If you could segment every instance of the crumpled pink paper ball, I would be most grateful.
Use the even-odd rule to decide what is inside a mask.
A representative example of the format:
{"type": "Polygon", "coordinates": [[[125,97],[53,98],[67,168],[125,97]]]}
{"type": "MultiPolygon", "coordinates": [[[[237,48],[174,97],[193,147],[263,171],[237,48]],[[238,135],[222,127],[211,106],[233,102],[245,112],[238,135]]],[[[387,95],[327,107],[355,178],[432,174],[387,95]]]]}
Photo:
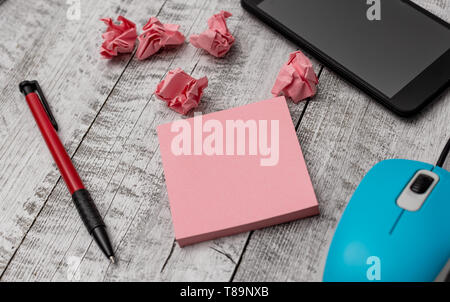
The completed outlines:
{"type": "Polygon", "coordinates": [[[101,19],[108,27],[106,31],[102,36],[104,41],[101,47],[100,54],[105,58],[110,59],[113,57],[118,55],[118,53],[130,53],[133,51],[136,39],[137,38],[136,25],[132,22],[122,16],[118,17],[119,24],[114,24],[111,18],[107,18],[101,19]]]}
{"type": "Polygon", "coordinates": [[[187,114],[192,109],[199,105],[204,90],[208,85],[208,80],[206,76],[198,80],[185,73],[181,68],[177,68],[174,70],[169,71],[164,80],[161,81],[157,86],[155,93],[158,98],[166,102],[169,107],[180,114],[187,114]]]}
{"type": "Polygon", "coordinates": [[[198,35],[191,35],[190,39],[190,43],[197,48],[201,48],[205,50],[215,57],[223,57],[229,50],[233,44],[235,40],[228,29],[225,19],[233,15],[225,11],[221,11],[221,12],[212,16],[208,21],[208,26],[209,28],[202,33],[198,35]]]}
{"type": "Polygon", "coordinates": [[[163,24],[155,17],[151,17],[147,23],[143,28],[143,33],[138,37],[139,45],[137,51],[137,57],[139,60],[143,60],[149,57],[159,51],[162,47],[170,45],[177,45],[182,44],[185,40],[185,36],[178,31],[180,26],[175,24],[163,24]]]}
{"type": "Polygon", "coordinates": [[[301,51],[297,51],[290,54],[289,60],[281,69],[278,75],[275,83],[272,89],[272,94],[278,97],[281,93],[290,98],[296,103],[300,102],[300,101],[313,96],[316,94],[317,90],[318,79],[315,73],[311,62],[301,51]]]}

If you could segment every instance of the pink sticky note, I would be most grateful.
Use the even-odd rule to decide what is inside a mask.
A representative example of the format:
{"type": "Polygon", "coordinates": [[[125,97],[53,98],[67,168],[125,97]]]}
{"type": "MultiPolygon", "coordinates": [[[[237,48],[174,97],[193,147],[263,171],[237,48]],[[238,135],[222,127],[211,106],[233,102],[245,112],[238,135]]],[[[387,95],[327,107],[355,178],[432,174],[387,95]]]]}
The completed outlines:
{"type": "Polygon", "coordinates": [[[145,59],[156,53],[158,51],[163,47],[182,44],[185,40],[184,35],[178,31],[180,26],[175,24],[163,24],[155,17],[151,17],[147,23],[143,28],[143,33],[138,37],[139,45],[137,51],[137,58],[141,60],[145,59]]]}
{"type": "Polygon", "coordinates": [[[208,85],[208,80],[206,76],[198,80],[192,77],[179,68],[169,71],[164,80],[159,83],[156,89],[155,93],[158,98],[166,102],[169,107],[175,111],[182,114],[187,114],[192,109],[199,105],[204,90],[208,85]]]}
{"type": "Polygon", "coordinates": [[[101,47],[100,54],[105,58],[109,59],[113,57],[118,55],[118,53],[130,53],[133,51],[137,35],[136,30],[136,25],[122,16],[118,16],[118,20],[121,24],[114,24],[111,18],[100,19],[108,26],[106,32],[102,36],[104,41],[101,47]]]}
{"type": "Polygon", "coordinates": [[[161,125],[157,129],[176,240],[182,246],[233,234],[244,232],[319,214],[317,201],[287,105],[284,96],[273,99],[259,102],[240,107],[161,125]]]}
{"type": "Polygon", "coordinates": [[[209,28],[202,33],[198,35],[191,35],[190,40],[193,46],[204,49],[212,55],[218,57],[223,57],[229,50],[233,44],[235,40],[228,29],[225,19],[233,15],[225,11],[221,11],[221,12],[212,16],[208,21],[208,26],[209,28]]]}
{"type": "Polygon", "coordinates": [[[301,51],[297,51],[290,54],[289,60],[281,69],[278,75],[275,83],[272,89],[272,94],[275,96],[282,94],[292,99],[296,103],[297,103],[316,94],[318,81],[311,62],[301,51]]]}

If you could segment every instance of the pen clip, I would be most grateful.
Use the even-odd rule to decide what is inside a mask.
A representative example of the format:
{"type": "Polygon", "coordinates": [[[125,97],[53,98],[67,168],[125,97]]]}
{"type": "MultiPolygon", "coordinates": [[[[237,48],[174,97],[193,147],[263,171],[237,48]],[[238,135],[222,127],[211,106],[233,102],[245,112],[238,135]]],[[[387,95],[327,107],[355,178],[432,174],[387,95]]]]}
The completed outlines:
{"type": "Polygon", "coordinates": [[[53,115],[48,103],[42,90],[38,82],[36,81],[31,81],[36,85],[36,89],[40,98],[42,104],[50,120],[51,124],[52,124],[56,131],[58,131],[58,125],[53,115]]]}
{"type": "Polygon", "coordinates": [[[49,105],[41,88],[38,82],[39,81],[34,80],[32,81],[25,81],[20,84],[20,89],[26,96],[26,92],[24,88],[27,86],[31,86],[32,90],[30,91],[31,93],[33,89],[36,91],[38,95],[42,105],[51,123],[56,131],[58,131],[58,125],[53,115],[49,105]]]}

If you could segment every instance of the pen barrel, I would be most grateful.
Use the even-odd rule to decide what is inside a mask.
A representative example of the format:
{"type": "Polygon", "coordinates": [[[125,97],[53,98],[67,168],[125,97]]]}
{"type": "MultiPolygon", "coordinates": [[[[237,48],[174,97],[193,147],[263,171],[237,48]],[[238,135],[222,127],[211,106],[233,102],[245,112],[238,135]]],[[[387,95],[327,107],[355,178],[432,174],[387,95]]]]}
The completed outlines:
{"type": "Polygon", "coordinates": [[[34,117],[44,139],[57,165],[70,193],[71,194],[80,189],[84,189],[84,186],[66,151],[57,134],[37,94],[33,92],[26,95],[26,100],[34,117]]]}
{"type": "Polygon", "coordinates": [[[78,212],[82,220],[91,235],[94,229],[100,226],[105,227],[105,224],[89,192],[85,189],[81,189],[76,191],[72,194],[72,198],[78,212]]]}

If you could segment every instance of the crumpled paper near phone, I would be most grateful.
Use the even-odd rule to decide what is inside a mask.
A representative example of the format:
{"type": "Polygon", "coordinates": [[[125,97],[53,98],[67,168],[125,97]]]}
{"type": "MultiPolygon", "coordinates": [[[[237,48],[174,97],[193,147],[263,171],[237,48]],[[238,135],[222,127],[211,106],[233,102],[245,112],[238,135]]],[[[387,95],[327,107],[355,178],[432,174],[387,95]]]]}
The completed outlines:
{"type": "Polygon", "coordinates": [[[165,78],[157,86],[155,93],[158,98],[166,102],[169,108],[181,114],[186,115],[191,110],[199,105],[204,90],[208,85],[208,81],[207,77],[203,77],[197,80],[186,73],[180,68],[176,68],[176,69],[169,71],[165,78]]]}
{"type": "Polygon", "coordinates": [[[151,17],[147,23],[143,28],[143,33],[138,37],[139,45],[137,51],[137,57],[139,60],[143,60],[149,57],[157,52],[162,48],[166,46],[179,45],[184,43],[185,39],[184,35],[180,32],[178,30],[180,26],[175,24],[163,24],[155,17],[151,17]]]}
{"type": "Polygon", "coordinates": [[[272,89],[272,94],[275,96],[282,94],[292,99],[296,103],[313,96],[316,94],[317,90],[318,79],[314,71],[311,61],[300,51],[297,51],[290,54],[288,62],[284,64],[279,73],[272,89]]]}
{"type": "Polygon", "coordinates": [[[113,23],[112,18],[106,18],[100,19],[108,26],[106,32],[102,34],[104,41],[101,46],[100,53],[104,58],[110,59],[118,55],[118,53],[131,53],[134,49],[136,38],[137,38],[136,25],[132,22],[122,16],[120,16],[116,19],[121,23],[117,24],[113,23]]]}
{"type": "Polygon", "coordinates": [[[194,47],[203,49],[212,55],[216,57],[222,57],[229,51],[235,40],[228,28],[225,19],[233,15],[226,11],[221,11],[220,13],[216,14],[209,18],[208,23],[209,28],[202,33],[198,35],[190,35],[190,42],[194,47]]]}

